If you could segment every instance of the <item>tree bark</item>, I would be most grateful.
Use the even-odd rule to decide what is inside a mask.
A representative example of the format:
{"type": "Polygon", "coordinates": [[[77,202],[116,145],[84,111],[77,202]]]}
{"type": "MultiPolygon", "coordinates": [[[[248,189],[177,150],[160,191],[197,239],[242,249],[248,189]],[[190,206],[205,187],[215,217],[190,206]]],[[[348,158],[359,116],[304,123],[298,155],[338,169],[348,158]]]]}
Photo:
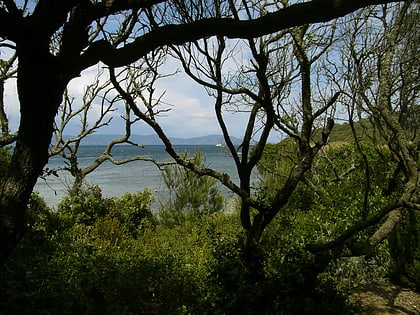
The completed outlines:
{"type": "Polygon", "coordinates": [[[17,43],[17,49],[19,60],[17,79],[17,84],[21,114],[19,131],[12,159],[7,172],[5,180],[0,184],[0,264],[6,260],[22,236],[24,231],[25,211],[31,194],[38,177],[48,160],[48,149],[53,132],[53,124],[55,115],[61,102],[64,89],[68,81],[61,76],[56,60],[49,52],[49,42],[31,38],[31,34],[17,43]]]}
{"type": "Polygon", "coordinates": [[[389,235],[394,229],[401,219],[402,214],[402,210],[401,208],[397,208],[389,213],[387,219],[375,233],[370,237],[369,241],[371,245],[375,246],[377,245],[387,238],[389,235]]]}

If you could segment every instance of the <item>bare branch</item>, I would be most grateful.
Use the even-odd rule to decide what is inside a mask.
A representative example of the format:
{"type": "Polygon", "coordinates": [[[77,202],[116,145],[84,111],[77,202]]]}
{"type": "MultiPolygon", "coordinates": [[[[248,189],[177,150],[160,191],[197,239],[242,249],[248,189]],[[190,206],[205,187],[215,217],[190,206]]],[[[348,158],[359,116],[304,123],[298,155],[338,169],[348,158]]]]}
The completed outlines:
{"type": "Polygon", "coordinates": [[[294,4],[276,12],[267,14],[259,18],[251,20],[241,20],[225,18],[209,18],[178,25],[169,25],[158,27],[146,34],[137,38],[131,43],[121,48],[115,49],[108,43],[101,41],[92,44],[80,58],[81,70],[100,61],[110,66],[116,67],[131,63],[155,49],[167,45],[179,45],[212,36],[220,35],[232,38],[253,38],[267,34],[274,33],[295,26],[311,23],[325,22],[350,13],[361,8],[382,3],[395,2],[394,0],[359,0],[355,1],[335,0],[314,0],[307,2],[294,4]]]}

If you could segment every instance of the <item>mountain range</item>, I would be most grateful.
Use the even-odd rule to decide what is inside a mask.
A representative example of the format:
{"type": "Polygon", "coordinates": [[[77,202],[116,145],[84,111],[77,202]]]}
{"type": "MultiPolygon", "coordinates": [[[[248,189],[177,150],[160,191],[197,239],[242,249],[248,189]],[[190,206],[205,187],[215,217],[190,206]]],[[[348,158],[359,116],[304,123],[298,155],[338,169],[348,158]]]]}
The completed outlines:
{"type": "MultiPolygon", "coordinates": [[[[171,143],[174,145],[215,145],[223,143],[223,135],[207,135],[205,136],[194,137],[188,138],[184,138],[170,137],[171,143]]],[[[106,145],[112,140],[116,138],[120,137],[120,135],[112,134],[94,134],[89,136],[82,140],[81,145],[106,145]]],[[[137,143],[141,145],[163,145],[163,143],[157,135],[133,135],[130,137],[130,141],[137,143]]],[[[232,137],[232,141],[235,146],[241,144],[241,139],[232,137]]]]}

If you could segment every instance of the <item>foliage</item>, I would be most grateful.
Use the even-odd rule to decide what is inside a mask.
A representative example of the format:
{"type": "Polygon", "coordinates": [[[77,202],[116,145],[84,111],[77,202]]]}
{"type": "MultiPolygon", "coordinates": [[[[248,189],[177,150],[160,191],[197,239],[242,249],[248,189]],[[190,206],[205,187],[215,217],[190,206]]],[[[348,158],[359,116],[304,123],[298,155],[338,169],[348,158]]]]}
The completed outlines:
{"type": "Polygon", "coordinates": [[[404,211],[401,220],[402,221],[394,231],[390,238],[390,250],[393,260],[392,276],[396,281],[415,288],[420,289],[420,216],[418,211],[414,210],[404,211]]]}
{"type": "Polygon", "coordinates": [[[26,220],[26,232],[30,238],[35,238],[39,235],[39,239],[43,239],[46,236],[51,237],[55,237],[58,232],[63,229],[62,220],[58,214],[47,206],[45,202],[37,193],[33,193],[30,199],[27,210],[26,220]]]}
{"type": "Polygon", "coordinates": [[[286,139],[278,144],[267,144],[264,148],[264,153],[258,165],[258,171],[261,175],[263,180],[259,184],[259,198],[265,199],[265,203],[270,203],[279,187],[284,184],[288,174],[295,164],[297,156],[297,144],[291,139],[286,139]]]}
{"type": "Polygon", "coordinates": [[[44,311],[53,305],[48,301],[47,296],[53,297],[60,294],[62,285],[56,274],[50,266],[50,261],[52,257],[56,252],[56,247],[61,241],[59,236],[62,229],[61,221],[53,211],[47,207],[44,201],[38,195],[33,194],[29,202],[25,225],[25,233],[21,241],[11,257],[1,270],[0,279],[0,299],[2,302],[0,308],[0,314],[19,314],[30,313],[32,309],[36,309],[41,304],[44,311]]]}
{"type": "MultiPolygon", "coordinates": [[[[0,313],[10,314],[33,313],[89,314],[94,313],[119,314],[245,314],[299,314],[303,313],[354,314],[358,309],[348,303],[343,290],[350,286],[345,284],[352,278],[352,283],[385,275],[390,261],[386,246],[360,258],[337,258],[338,252],[328,252],[323,256],[314,256],[304,249],[307,243],[328,240],[359,218],[364,187],[360,183],[363,174],[359,158],[352,145],[330,146],[314,163],[315,167],[308,175],[308,179],[320,187],[315,193],[310,185],[301,184],[287,205],[267,228],[261,242],[262,273],[256,274],[247,264],[242,251],[243,234],[236,210],[229,214],[218,212],[185,217],[181,225],[160,224],[154,220],[150,210],[154,195],[149,191],[112,198],[103,197],[99,187],[87,186],[79,195],[66,197],[61,203],[57,212],[50,211],[39,197],[34,195],[28,210],[27,231],[24,239],[0,273],[0,313]],[[352,163],[358,166],[339,181],[332,180],[352,163]],[[358,198],[352,199],[349,189],[356,193],[358,198]],[[319,195],[321,188],[325,189],[323,198],[319,195]]],[[[267,196],[280,177],[271,176],[269,165],[286,171],[293,166],[293,159],[286,154],[293,153],[293,143],[288,143],[286,147],[270,146],[272,156],[284,156],[282,164],[271,164],[270,155],[264,156],[266,179],[271,181],[266,187],[267,196]]],[[[378,171],[381,165],[378,153],[366,147],[364,151],[369,157],[375,184],[383,184],[385,173],[378,171]]],[[[374,207],[384,201],[381,192],[382,185],[372,189],[370,201],[374,207]]],[[[348,245],[363,243],[367,234],[361,234],[348,245]]]]}
{"type": "Polygon", "coordinates": [[[115,219],[124,229],[126,233],[134,237],[136,236],[143,226],[153,222],[153,216],[151,212],[151,205],[154,200],[153,194],[149,189],[133,194],[127,193],[119,197],[109,198],[103,197],[99,186],[92,186],[88,185],[85,189],[81,189],[77,194],[71,194],[63,199],[58,206],[59,212],[69,225],[80,224],[88,226],[94,226],[98,224],[107,224],[104,222],[115,219]]]}
{"type": "MultiPolygon", "coordinates": [[[[334,127],[328,139],[329,143],[354,143],[354,135],[349,123],[345,122],[346,123],[336,124],[334,127]]],[[[355,134],[358,135],[358,139],[363,141],[368,142],[374,135],[374,127],[369,119],[360,119],[360,120],[352,122],[353,124],[355,134]]],[[[322,133],[322,129],[315,129],[313,138],[320,138],[322,133]]]]}
{"type": "MultiPolygon", "coordinates": [[[[263,267],[258,275],[247,265],[242,249],[243,234],[236,210],[231,213],[217,212],[185,217],[181,226],[155,222],[150,209],[154,197],[150,191],[110,198],[103,197],[99,187],[87,186],[79,195],[66,197],[61,203],[57,212],[48,209],[42,199],[34,195],[28,208],[27,232],[22,242],[0,273],[0,314],[36,313],[89,314],[95,313],[122,314],[260,314],[355,314],[358,308],[346,301],[345,291],[356,283],[386,275],[390,261],[386,244],[374,251],[357,258],[339,258],[339,251],[332,251],[316,257],[305,249],[306,243],[328,240],[358,219],[363,205],[363,170],[360,158],[351,144],[328,147],[315,161],[313,169],[306,178],[320,187],[315,192],[310,185],[302,184],[285,207],[268,227],[261,241],[260,256],[263,267]],[[333,179],[353,164],[357,167],[338,181],[333,179]]],[[[287,172],[293,165],[293,145],[290,141],[286,147],[271,145],[271,156],[284,156],[283,162],[270,164],[270,155],[264,156],[265,191],[267,195],[281,177],[271,176],[270,165],[287,172]]],[[[380,171],[386,153],[363,147],[369,159],[374,182],[369,198],[371,207],[379,207],[385,200],[381,193],[386,173],[380,171]]],[[[394,255],[415,255],[414,246],[406,242],[407,248],[398,246],[394,255]]],[[[362,244],[369,233],[362,233],[349,242],[349,247],[362,244]]],[[[403,266],[410,267],[409,256],[403,266]]],[[[400,237],[407,237],[402,228],[400,237]]]]}
{"type": "MultiPolygon", "coordinates": [[[[98,314],[237,314],[238,310],[245,314],[297,314],[306,309],[320,310],[315,301],[325,300],[322,307],[335,305],[327,315],[339,311],[344,314],[352,314],[352,309],[338,293],[324,285],[315,290],[318,295],[311,297],[296,293],[303,287],[292,279],[298,279],[301,267],[300,257],[291,255],[283,264],[276,264],[278,255],[284,255],[283,247],[273,246],[270,239],[264,239],[264,254],[268,255],[264,275],[256,278],[244,262],[240,243],[243,235],[237,213],[213,213],[185,221],[182,226],[171,227],[161,224],[142,225],[141,233],[132,236],[115,213],[115,208],[111,207],[106,214],[87,224],[76,218],[69,224],[69,213],[64,211],[53,213],[37,196],[31,206],[31,213],[39,213],[30,218],[32,228],[27,233],[23,241],[0,272],[0,314],[98,314]]],[[[127,195],[116,201],[120,212],[125,212],[124,205],[131,207],[136,199],[127,195]]],[[[106,198],[100,197],[97,201],[91,196],[87,200],[93,205],[102,205],[106,198]]]]}
{"type": "MultiPolygon", "coordinates": [[[[187,220],[204,215],[222,211],[224,204],[224,199],[216,184],[217,182],[215,179],[208,176],[199,176],[190,170],[178,165],[170,165],[165,167],[163,174],[164,181],[169,193],[169,198],[166,203],[161,205],[159,212],[160,222],[168,226],[175,226],[183,224],[187,220]]],[[[205,160],[202,156],[199,150],[195,152],[192,162],[196,165],[201,166],[205,164],[205,160]]]]}
{"type": "MultiPolygon", "coordinates": [[[[314,160],[312,169],[306,174],[303,182],[299,184],[284,210],[288,219],[293,218],[301,211],[310,213],[314,221],[320,221],[315,231],[322,234],[326,239],[333,234],[370,215],[388,201],[390,197],[386,197],[383,192],[387,185],[387,179],[388,173],[392,166],[389,152],[383,148],[378,149],[368,145],[362,145],[362,149],[369,162],[369,167],[366,171],[362,155],[351,143],[330,143],[314,160]],[[365,200],[366,188],[369,197],[367,206],[364,204],[365,200]],[[366,172],[369,173],[369,185],[366,185],[366,172]]],[[[293,165],[294,154],[293,146],[289,143],[280,143],[279,145],[271,147],[263,162],[265,164],[258,168],[265,178],[260,187],[260,194],[266,198],[270,198],[285,179],[285,175],[293,165]],[[283,165],[279,165],[278,156],[282,156],[283,165]]]]}
{"type": "Polygon", "coordinates": [[[121,222],[125,229],[128,234],[136,238],[137,233],[141,231],[141,229],[146,227],[150,224],[153,224],[154,219],[151,210],[151,205],[154,201],[154,197],[152,193],[149,189],[143,190],[145,191],[134,194],[127,193],[122,196],[118,198],[114,198],[114,212],[121,222]]]}
{"type": "MultiPolygon", "coordinates": [[[[352,279],[352,284],[376,277],[385,277],[391,264],[387,242],[375,249],[368,244],[372,229],[365,229],[334,250],[315,257],[306,252],[305,245],[309,243],[322,243],[332,239],[351,226],[372,215],[393,198],[392,194],[387,196],[384,192],[387,186],[388,173],[392,166],[389,153],[384,147],[376,148],[362,143],[361,148],[369,163],[369,185],[366,185],[366,170],[362,154],[350,143],[339,142],[329,144],[314,161],[312,169],[306,175],[303,182],[299,184],[287,205],[278,215],[265,234],[265,244],[270,244],[266,249],[268,254],[267,261],[270,270],[283,270],[282,274],[292,278],[286,282],[297,284],[306,282],[311,276],[311,270],[319,269],[320,279],[333,279],[341,288],[346,286],[342,283],[352,279]],[[276,249],[276,244],[287,244],[286,248],[276,249]],[[344,254],[348,256],[360,256],[339,258],[344,254]]],[[[286,174],[293,165],[294,153],[292,142],[284,142],[277,145],[272,145],[263,160],[260,170],[265,177],[259,192],[268,199],[284,181],[282,174],[286,174]]]]}
{"type": "MultiPolygon", "coordinates": [[[[318,155],[314,160],[312,169],[306,174],[303,182],[299,184],[289,203],[289,208],[308,210],[315,203],[320,203],[328,207],[334,206],[338,210],[349,205],[349,202],[358,204],[351,207],[362,209],[361,203],[366,186],[364,184],[366,173],[363,157],[354,144],[340,141],[330,143],[318,155]]],[[[263,180],[259,187],[260,195],[265,198],[270,198],[284,182],[288,173],[295,164],[297,145],[290,138],[278,144],[267,145],[264,155],[258,167],[258,172],[263,175],[263,180]]],[[[376,148],[364,142],[362,146],[362,151],[369,161],[369,183],[372,193],[382,194],[387,182],[388,173],[392,166],[389,151],[383,147],[376,148]]]]}
{"type": "MultiPolygon", "coordinates": [[[[87,225],[76,220],[72,226],[65,225],[65,231],[61,231],[60,236],[48,234],[47,229],[33,229],[29,231],[24,240],[0,273],[0,314],[21,314],[30,312],[34,314],[54,313],[67,314],[90,314],[94,313],[119,314],[175,314],[186,309],[190,313],[204,314],[212,307],[207,297],[211,288],[206,285],[213,259],[209,244],[209,239],[206,235],[207,225],[216,226],[225,219],[220,217],[209,217],[197,226],[196,222],[187,223],[182,227],[168,229],[164,225],[155,226],[144,226],[141,233],[135,238],[130,236],[119,220],[109,215],[97,218],[93,225],[87,225]],[[37,231],[44,231],[41,235],[45,244],[31,242],[37,231]]],[[[42,216],[38,216],[37,227],[43,222],[42,216]]],[[[62,219],[67,220],[62,211],[62,219]]],[[[49,210],[37,208],[43,212],[49,210]]]]}
{"type": "Polygon", "coordinates": [[[86,189],[82,189],[76,194],[71,194],[63,199],[58,206],[58,211],[64,216],[70,219],[72,224],[77,223],[88,225],[93,225],[98,219],[106,216],[109,212],[113,205],[112,199],[102,197],[102,193],[99,186],[87,186],[86,189]]]}

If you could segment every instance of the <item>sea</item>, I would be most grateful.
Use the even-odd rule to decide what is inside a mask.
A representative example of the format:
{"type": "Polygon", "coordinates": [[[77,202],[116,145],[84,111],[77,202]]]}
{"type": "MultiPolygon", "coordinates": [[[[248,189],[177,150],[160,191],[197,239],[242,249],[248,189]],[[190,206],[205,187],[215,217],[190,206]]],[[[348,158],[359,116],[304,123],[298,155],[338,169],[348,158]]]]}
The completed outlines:
{"type": "MultiPolygon", "coordinates": [[[[134,193],[149,189],[154,193],[155,201],[152,205],[152,211],[156,211],[159,207],[169,197],[169,191],[165,186],[161,170],[153,163],[149,161],[135,161],[120,165],[115,165],[108,161],[106,161],[84,179],[86,183],[92,185],[98,185],[101,189],[104,197],[111,197],[120,196],[127,192],[134,193]]],[[[65,160],[60,156],[54,156],[49,159],[46,169],[54,170],[55,175],[51,174],[38,179],[34,189],[45,201],[53,210],[66,195],[73,182],[73,178],[65,168],[67,165],[65,160]]],[[[179,145],[174,147],[177,152],[188,152],[192,157],[196,151],[200,150],[206,166],[219,172],[228,174],[235,183],[240,184],[233,159],[224,146],[206,145],[197,146],[191,145],[179,145]]],[[[149,145],[142,148],[129,145],[116,145],[111,152],[114,159],[121,160],[136,156],[151,158],[159,162],[168,162],[173,161],[162,145],[149,145]]],[[[100,145],[85,145],[79,147],[78,158],[80,167],[85,167],[89,165],[104,151],[105,147],[100,145]]],[[[225,187],[219,184],[220,190],[227,200],[232,200],[236,196],[225,187]]],[[[257,173],[252,177],[257,180],[257,173]]]]}

